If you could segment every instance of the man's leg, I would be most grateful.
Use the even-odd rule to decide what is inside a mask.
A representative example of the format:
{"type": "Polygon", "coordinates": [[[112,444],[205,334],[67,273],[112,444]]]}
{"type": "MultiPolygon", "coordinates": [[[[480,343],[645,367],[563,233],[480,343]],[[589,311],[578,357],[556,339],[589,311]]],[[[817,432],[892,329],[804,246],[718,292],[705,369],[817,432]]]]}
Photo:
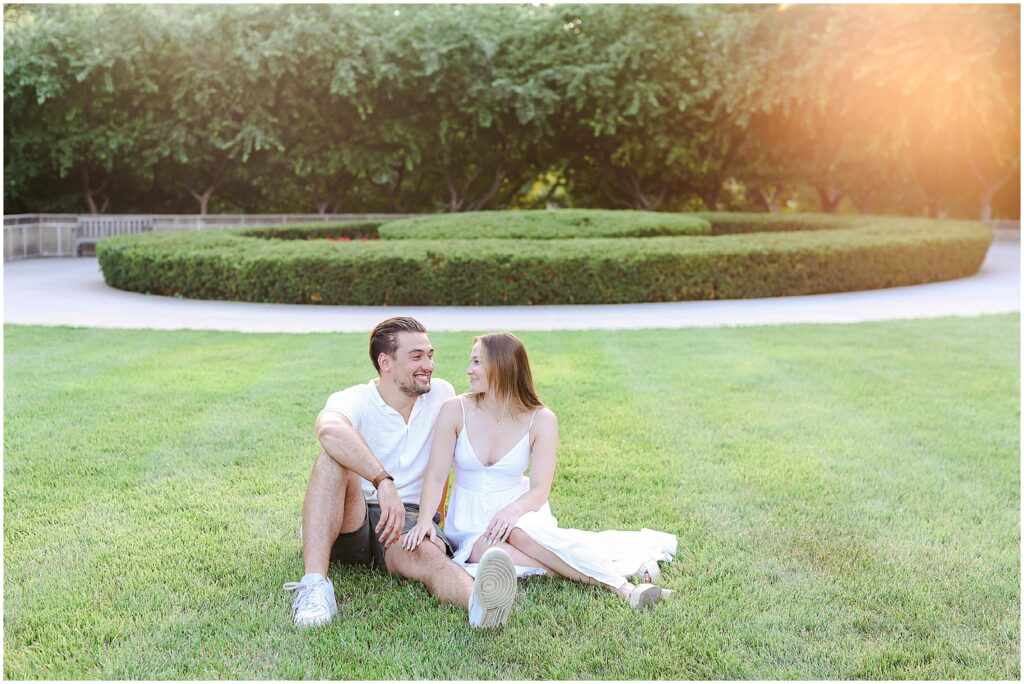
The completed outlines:
{"type": "Polygon", "coordinates": [[[292,606],[292,617],[296,625],[302,627],[320,626],[330,621],[337,612],[337,608],[333,585],[327,577],[327,573],[334,544],[339,535],[349,533],[357,547],[350,550],[356,556],[350,560],[369,564],[371,556],[369,531],[366,527],[366,504],[362,496],[358,476],[338,464],[322,451],[312,469],[303,506],[302,538],[305,573],[300,581],[285,583],[284,590],[295,591],[292,606]],[[358,547],[361,538],[365,558],[361,559],[358,547]]]}
{"type": "Polygon", "coordinates": [[[439,602],[454,604],[467,608],[473,589],[473,578],[447,556],[440,541],[433,541],[427,538],[414,551],[408,551],[400,547],[399,543],[392,545],[385,553],[385,568],[390,572],[422,583],[439,602]]]}
{"type": "Polygon", "coordinates": [[[366,506],[361,492],[359,476],[339,464],[325,452],[321,452],[312,469],[303,505],[302,518],[302,537],[305,572],[327,576],[332,546],[339,534],[354,532],[362,527],[366,516],[366,506]]]}
{"type": "Polygon", "coordinates": [[[385,564],[389,572],[423,583],[431,594],[440,602],[457,604],[467,609],[470,626],[478,628],[502,627],[508,619],[517,590],[517,579],[513,561],[504,550],[495,549],[480,560],[475,581],[447,556],[440,541],[433,542],[427,539],[412,551],[408,551],[395,544],[385,555],[385,564]]]}

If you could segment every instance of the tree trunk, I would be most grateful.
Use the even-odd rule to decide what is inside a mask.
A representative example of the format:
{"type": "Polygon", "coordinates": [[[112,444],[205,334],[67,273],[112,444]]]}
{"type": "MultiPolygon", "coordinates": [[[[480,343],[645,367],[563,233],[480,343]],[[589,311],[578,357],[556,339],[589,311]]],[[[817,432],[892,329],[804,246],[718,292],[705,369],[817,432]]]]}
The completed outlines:
{"type": "Polygon", "coordinates": [[[457,213],[461,210],[465,202],[465,196],[471,183],[476,179],[480,172],[479,167],[474,171],[463,185],[461,192],[457,185],[449,167],[445,167],[445,179],[448,187],[450,198],[449,209],[451,213],[457,213]]]}
{"type": "Polygon", "coordinates": [[[1009,179],[1012,173],[1012,169],[1010,169],[1000,178],[993,180],[988,179],[976,172],[975,174],[982,186],[979,198],[981,206],[980,215],[980,220],[984,222],[992,221],[993,205],[995,196],[1000,189],[1009,179]]]}
{"type": "Polygon", "coordinates": [[[697,193],[704,204],[707,211],[717,211],[718,202],[717,201],[718,191],[716,190],[706,189],[697,193]]]}
{"type": "Polygon", "coordinates": [[[556,175],[556,180],[545,194],[540,201],[548,206],[551,199],[558,189],[564,185],[565,181],[564,172],[565,174],[565,166],[563,166],[556,175]]]}
{"type": "Polygon", "coordinates": [[[493,182],[481,196],[470,200],[469,193],[471,185],[480,175],[482,168],[478,166],[460,188],[458,188],[449,168],[445,168],[445,179],[449,190],[450,200],[450,212],[455,213],[463,211],[478,211],[491,201],[500,188],[505,177],[503,160],[504,152],[497,158],[493,182]]]}
{"type": "Polygon", "coordinates": [[[644,192],[639,175],[631,169],[627,169],[624,177],[617,174],[620,189],[626,193],[627,205],[636,210],[655,211],[660,207],[664,200],[666,193],[666,185],[662,184],[657,198],[652,199],[644,192]]]}
{"type": "Polygon", "coordinates": [[[200,204],[200,215],[207,215],[208,203],[216,186],[211,185],[201,194],[191,187],[188,188],[190,193],[200,204]]]}
{"type": "Polygon", "coordinates": [[[94,198],[101,193],[108,183],[109,179],[105,180],[98,188],[92,189],[88,170],[83,168],[81,173],[83,184],[83,190],[90,213],[94,215],[99,214],[104,212],[109,204],[109,197],[103,194],[104,200],[102,207],[97,207],[96,203],[94,198]]]}
{"type": "Polygon", "coordinates": [[[781,196],[781,185],[773,185],[769,193],[759,187],[753,187],[752,192],[763,210],[768,213],[780,213],[780,209],[778,203],[781,196]]]}
{"type": "Polygon", "coordinates": [[[219,185],[231,157],[224,155],[221,159],[213,173],[211,183],[204,192],[200,193],[195,190],[192,186],[188,186],[188,191],[200,204],[200,215],[206,215],[208,207],[209,201],[214,191],[219,185]]]}
{"type": "Polygon", "coordinates": [[[318,215],[326,215],[328,207],[329,207],[330,201],[317,202],[316,207],[318,215]]]}
{"type": "Polygon", "coordinates": [[[992,220],[992,204],[991,197],[987,198],[983,195],[981,202],[981,210],[979,220],[986,223],[992,220]]]}
{"type": "Polygon", "coordinates": [[[998,178],[991,179],[982,173],[968,145],[967,157],[971,171],[981,186],[980,200],[981,206],[980,221],[990,221],[992,217],[992,206],[996,193],[1011,177],[1013,171],[1012,167],[1008,169],[998,178]]]}
{"type": "Polygon", "coordinates": [[[389,192],[389,207],[392,213],[399,213],[401,190],[406,171],[406,167],[403,163],[396,168],[396,178],[389,192]]]}
{"type": "Polygon", "coordinates": [[[835,213],[837,207],[844,195],[836,186],[829,185],[827,186],[815,186],[818,193],[822,211],[828,213],[835,213]]]}
{"type": "Polygon", "coordinates": [[[486,192],[471,203],[469,207],[469,211],[477,211],[483,208],[494,196],[500,188],[504,178],[504,172],[503,165],[499,163],[496,169],[494,179],[490,187],[486,192]]]}

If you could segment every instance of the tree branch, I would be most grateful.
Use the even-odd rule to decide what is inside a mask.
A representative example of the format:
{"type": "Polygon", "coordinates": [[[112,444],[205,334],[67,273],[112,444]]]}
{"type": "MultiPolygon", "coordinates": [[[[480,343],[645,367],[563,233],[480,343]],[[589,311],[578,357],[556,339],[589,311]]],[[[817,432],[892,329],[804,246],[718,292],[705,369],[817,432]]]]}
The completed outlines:
{"type": "Polygon", "coordinates": [[[469,192],[469,188],[472,183],[480,174],[482,169],[478,166],[474,171],[469,177],[463,185],[461,191],[461,195],[462,201],[460,201],[460,205],[464,203],[465,199],[469,192]]]}
{"type": "Polygon", "coordinates": [[[450,205],[450,209],[452,213],[458,212],[461,206],[461,202],[459,201],[458,192],[451,174],[450,169],[447,165],[444,170],[444,174],[447,185],[449,189],[451,201],[450,205]]]}
{"type": "Polygon", "coordinates": [[[499,163],[495,173],[495,178],[490,188],[483,196],[479,198],[470,205],[469,210],[474,211],[478,210],[491,200],[500,187],[504,176],[503,163],[499,163]]]}

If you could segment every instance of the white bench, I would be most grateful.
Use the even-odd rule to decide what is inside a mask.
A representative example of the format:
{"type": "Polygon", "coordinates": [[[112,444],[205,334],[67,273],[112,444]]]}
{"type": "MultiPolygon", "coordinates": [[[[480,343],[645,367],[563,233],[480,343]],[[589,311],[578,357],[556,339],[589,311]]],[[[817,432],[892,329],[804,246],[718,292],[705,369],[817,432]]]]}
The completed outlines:
{"type": "Polygon", "coordinates": [[[153,218],[148,216],[79,216],[75,227],[72,247],[74,257],[80,256],[80,247],[84,245],[95,245],[100,239],[117,236],[138,234],[153,231],[153,218]]]}

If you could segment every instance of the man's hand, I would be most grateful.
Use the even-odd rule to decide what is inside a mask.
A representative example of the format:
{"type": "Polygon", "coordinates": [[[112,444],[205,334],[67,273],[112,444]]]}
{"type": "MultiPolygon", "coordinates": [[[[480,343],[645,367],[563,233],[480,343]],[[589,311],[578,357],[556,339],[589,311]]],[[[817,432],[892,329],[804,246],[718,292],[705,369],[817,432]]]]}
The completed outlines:
{"type": "Polygon", "coordinates": [[[393,481],[385,478],[377,489],[377,500],[381,510],[381,517],[375,529],[384,549],[388,548],[399,539],[404,529],[405,515],[405,509],[393,481]]]}
{"type": "Polygon", "coordinates": [[[518,509],[513,504],[503,509],[496,514],[489,524],[484,534],[486,544],[491,545],[506,541],[521,515],[518,509]]]}

